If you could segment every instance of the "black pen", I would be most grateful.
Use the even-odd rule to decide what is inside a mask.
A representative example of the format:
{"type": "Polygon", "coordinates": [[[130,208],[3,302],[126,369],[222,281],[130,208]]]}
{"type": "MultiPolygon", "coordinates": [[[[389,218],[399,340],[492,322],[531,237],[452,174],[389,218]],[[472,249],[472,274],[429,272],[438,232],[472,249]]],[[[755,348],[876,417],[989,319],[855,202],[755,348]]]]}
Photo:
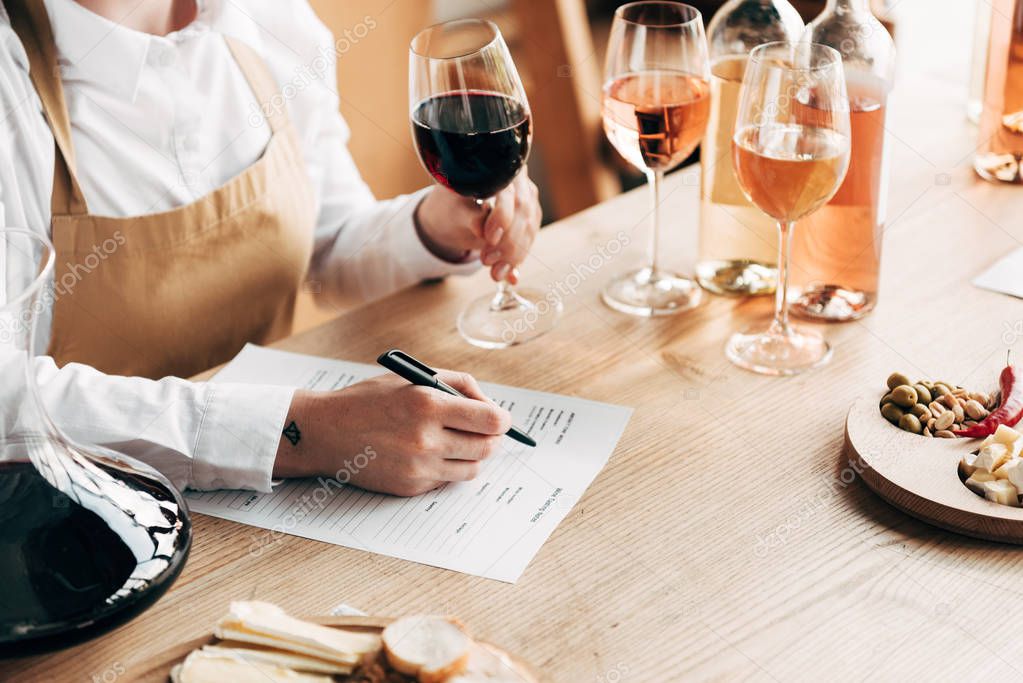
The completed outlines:
{"type": "MultiPolygon", "coordinates": [[[[438,378],[436,371],[409,355],[397,349],[393,349],[380,355],[377,360],[379,364],[415,385],[433,388],[452,395],[466,398],[463,394],[438,378]]],[[[511,438],[530,447],[536,447],[536,441],[519,428],[512,426],[506,434],[511,438]]]]}

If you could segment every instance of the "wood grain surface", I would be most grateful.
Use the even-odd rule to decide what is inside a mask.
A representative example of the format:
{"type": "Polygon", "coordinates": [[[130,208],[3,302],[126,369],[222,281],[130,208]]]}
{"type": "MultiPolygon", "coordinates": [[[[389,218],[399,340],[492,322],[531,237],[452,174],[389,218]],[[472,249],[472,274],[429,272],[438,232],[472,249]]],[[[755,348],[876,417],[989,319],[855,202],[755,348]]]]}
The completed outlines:
{"type": "MultiPolygon", "coordinates": [[[[413,288],[284,342],[280,348],[365,362],[395,345],[439,366],[470,370],[481,379],[634,406],[634,416],[608,465],[514,586],[294,537],[265,546],[257,529],[196,514],[193,553],[178,583],[152,610],[107,636],[64,652],[0,664],[0,681],[125,681],[144,671],[154,654],[207,633],[233,598],[275,601],[295,614],[322,614],[341,601],[378,615],[436,612],[458,615],[474,633],[523,657],[557,683],[706,680],[1009,680],[1023,677],[1023,644],[1013,618],[1023,611],[1023,549],[964,537],[923,524],[881,500],[849,472],[842,454],[844,419],[855,398],[879,388],[890,371],[944,378],[977,389],[995,386],[990,370],[1012,345],[1023,359],[1023,302],[971,287],[969,279],[1023,241],[1023,191],[977,181],[970,167],[975,132],[964,119],[973,2],[900,0],[898,85],[889,125],[893,159],[879,306],[863,321],[823,328],[836,350],[829,366],[789,379],[760,377],[733,368],[721,350],[731,331],[767,320],[772,302],[705,297],[704,305],[685,316],[639,321],[602,307],[597,291],[612,273],[638,262],[644,253],[648,195],[641,189],[559,222],[541,234],[523,275],[525,282],[564,289],[566,316],[557,331],[531,344],[497,353],[476,349],[459,340],[455,316],[466,302],[491,286],[484,274],[413,288]]],[[[664,213],[675,241],[669,256],[683,265],[691,261],[699,189],[696,168],[672,174],[664,191],[664,213]]]]}

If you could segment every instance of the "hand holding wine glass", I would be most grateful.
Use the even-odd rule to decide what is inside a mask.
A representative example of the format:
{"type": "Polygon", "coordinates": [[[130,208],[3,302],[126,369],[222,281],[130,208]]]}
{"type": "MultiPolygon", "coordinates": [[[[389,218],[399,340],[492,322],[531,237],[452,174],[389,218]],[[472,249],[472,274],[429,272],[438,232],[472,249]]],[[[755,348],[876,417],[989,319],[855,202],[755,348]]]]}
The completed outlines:
{"type": "Polygon", "coordinates": [[[744,76],[732,147],[736,178],[744,194],[754,204],[777,221],[780,232],[775,318],[766,331],[733,334],[726,347],[726,354],[733,363],[762,374],[791,375],[821,364],[830,359],[831,347],[818,333],[791,326],[788,314],[788,281],[791,238],[796,221],[813,213],[831,199],[843,181],[848,166],[850,149],[849,105],[840,54],[832,48],[818,44],[774,42],[759,46],[751,52],[744,76]]]}
{"type": "MultiPolygon", "coordinates": [[[[462,19],[432,26],[415,35],[410,46],[410,102],[413,139],[424,167],[439,184],[475,202],[481,212],[481,236],[494,248],[506,236],[493,237],[498,229],[511,235],[516,226],[498,226],[484,216],[494,209],[494,197],[512,183],[525,165],[531,142],[531,118],[526,96],[509,52],[496,25],[486,20],[462,19]]],[[[458,329],[468,342],[484,348],[501,348],[525,342],[550,330],[561,316],[561,301],[536,290],[512,289],[507,280],[517,276],[495,263],[490,263],[499,279],[497,294],[472,301],[459,317],[458,329]]]]}
{"type": "Polygon", "coordinates": [[[652,192],[652,235],[648,266],[615,277],[604,289],[602,295],[605,303],[616,310],[640,316],[668,315],[690,309],[700,302],[700,288],[689,279],[663,269],[659,263],[660,209],[660,188],[664,174],[679,164],[695,150],[705,132],[710,111],[709,62],[701,15],[695,8],[676,2],[631,2],[618,8],[614,17],[606,62],[603,101],[603,121],[607,138],[624,158],[647,175],[652,192]]]}
{"type": "Polygon", "coordinates": [[[495,196],[493,210],[482,210],[474,201],[436,184],[418,205],[416,213],[416,223],[420,238],[433,254],[450,262],[464,262],[476,251],[483,265],[489,267],[492,279],[496,282],[507,280],[513,285],[517,283],[517,267],[528,257],[529,251],[539,232],[542,216],[536,185],[528,176],[525,165],[511,184],[495,196]]]}

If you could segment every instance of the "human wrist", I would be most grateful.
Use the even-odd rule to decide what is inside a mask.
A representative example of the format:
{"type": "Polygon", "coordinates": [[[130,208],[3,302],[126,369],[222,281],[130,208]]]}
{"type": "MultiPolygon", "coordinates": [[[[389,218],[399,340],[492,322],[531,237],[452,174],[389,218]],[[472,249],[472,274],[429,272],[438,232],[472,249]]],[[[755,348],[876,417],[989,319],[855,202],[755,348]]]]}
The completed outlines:
{"type": "Polygon", "coordinates": [[[315,423],[316,391],[298,390],[294,394],[280,434],[273,472],[274,476],[281,478],[314,476],[323,470],[316,460],[315,449],[310,447],[311,438],[315,433],[315,423]]]}
{"type": "Polygon", "coordinates": [[[439,189],[435,188],[422,198],[413,213],[413,222],[416,235],[425,248],[433,255],[439,259],[452,264],[462,264],[468,262],[472,257],[472,251],[458,246],[450,246],[445,244],[442,239],[435,235],[434,222],[431,218],[430,204],[439,189]]]}

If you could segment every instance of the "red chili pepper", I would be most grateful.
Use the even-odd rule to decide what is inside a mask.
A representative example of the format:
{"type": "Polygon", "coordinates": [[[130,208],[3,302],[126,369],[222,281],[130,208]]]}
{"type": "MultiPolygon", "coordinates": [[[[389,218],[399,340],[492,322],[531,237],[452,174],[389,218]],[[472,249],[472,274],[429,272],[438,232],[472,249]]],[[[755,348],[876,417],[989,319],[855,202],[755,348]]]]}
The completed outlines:
{"type": "Polygon", "coordinates": [[[1002,399],[999,407],[990,413],[986,419],[967,429],[954,431],[957,436],[973,438],[985,437],[994,433],[1001,424],[1011,427],[1017,424],[1023,416],[1023,384],[1018,381],[1018,377],[1015,367],[1009,363],[1001,372],[999,381],[1002,399]]]}

